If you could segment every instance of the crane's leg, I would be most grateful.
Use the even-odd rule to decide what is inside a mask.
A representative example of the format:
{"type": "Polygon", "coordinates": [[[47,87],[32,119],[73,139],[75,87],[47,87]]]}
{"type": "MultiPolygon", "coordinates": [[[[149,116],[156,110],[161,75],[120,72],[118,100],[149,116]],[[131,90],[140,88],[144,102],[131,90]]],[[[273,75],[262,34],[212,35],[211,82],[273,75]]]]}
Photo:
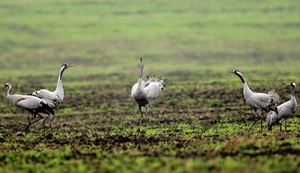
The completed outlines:
{"type": "Polygon", "coordinates": [[[285,130],[287,133],[287,121],[286,123],[287,119],[283,120],[285,121],[285,130]]]}
{"type": "Polygon", "coordinates": [[[260,122],[261,120],[261,133],[263,129],[263,120],[261,118],[260,122]]]}
{"type": "Polygon", "coordinates": [[[51,114],[49,114],[49,119],[50,131],[52,135],[52,126],[51,124],[52,120],[51,122],[53,115],[51,114]]]}
{"type": "Polygon", "coordinates": [[[141,107],[143,106],[139,105],[139,108],[141,116],[139,123],[139,126],[142,122],[142,117],[143,119],[142,111],[141,107]]]}
{"type": "MultiPolygon", "coordinates": [[[[36,115],[39,115],[38,119],[32,122],[31,121],[31,125],[37,122],[43,118],[45,118],[39,114],[36,115]]],[[[35,115],[34,115],[35,117],[37,116],[35,115]]]]}
{"type": "Polygon", "coordinates": [[[146,115],[146,119],[149,123],[148,114],[148,105],[145,106],[146,115]]]}
{"type": "Polygon", "coordinates": [[[31,123],[29,115],[28,116],[28,124],[25,129],[25,133],[26,131],[25,136],[29,131],[29,130],[31,123]]]}
{"type": "Polygon", "coordinates": [[[46,120],[50,117],[48,116],[44,119],[43,124],[44,134],[45,136],[45,126],[46,120]]]}
{"type": "MultiPolygon", "coordinates": [[[[25,129],[26,135],[29,131],[29,129],[31,125],[37,122],[41,119],[43,118],[43,116],[39,114],[36,114],[39,115],[38,119],[32,122],[30,120],[29,114],[27,118],[28,118],[28,124],[26,128],[25,129]]],[[[32,117],[36,117],[36,115],[35,113],[32,113],[32,117]]]]}
{"type": "Polygon", "coordinates": [[[250,132],[252,128],[256,123],[258,120],[257,118],[249,129],[248,132],[250,132]]]}
{"type": "Polygon", "coordinates": [[[280,133],[282,130],[282,124],[283,123],[279,122],[280,126],[280,133]]]}
{"type": "Polygon", "coordinates": [[[255,117],[255,121],[254,122],[248,130],[248,132],[250,132],[252,128],[256,123],[258,120],[257,116],[258,118],[258,112],[257,111],[259,110],[253,110],[254,115],[255,117]]]}

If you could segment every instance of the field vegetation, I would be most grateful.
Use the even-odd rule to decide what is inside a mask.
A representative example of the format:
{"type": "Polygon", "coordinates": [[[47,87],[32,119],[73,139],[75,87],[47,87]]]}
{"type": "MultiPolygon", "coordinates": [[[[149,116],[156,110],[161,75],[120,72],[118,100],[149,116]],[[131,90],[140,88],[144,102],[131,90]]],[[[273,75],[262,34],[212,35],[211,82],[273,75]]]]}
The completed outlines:
{"type": "MultiPolygon", "coordinates": [[[[287,123],[289,131],[280,131],[277,125],[272,132],[267,131],[266,122],[262,131],[259,124],[255,125],[251,132],[246,132],[254,120],[251,109],[246,105],[242,93],[242,84],[239,78],[227,72],[236,69],[240,70],[253,91],[266,92],[274,89],[281,97],[281,102],[290,99],[290,91],[284,87],[293,81],[299,85],[300,25],[300,2],[291,0],[283,1],[242,1],[226,0],[222,1],[134,0],[121,1],[95,0],[57,0],[49,1],[28,0],[24,1],[0,1],[0,82],[10,82],[13,86],[11,94],[17,93],[26,94],[41,88],[55,90],[59,69],[62,64],[72,62],[75,66],[66,70],[63,77],[65,93],[64,102],[58,110],[52,124],[52,134],[47,127],[45,135],[42,126],[42,121],[34,125],[26,136],[24,130],[27,124],[27,114],[13,105],[5,97],[5,90],[0,96],[0,172],[297,172],[300,167],[300,137],[299,110],[287,123]],[[167,79],[167,86],[151,107],[149,119],[138,126],[140,116],[137,105],[130,96],[131,86],[139,79],[139,57],[143,57],[146,75],[157,75],[167,79]]],[[[296,89],[296,96],[299,102],[299,89],[296,89]]]]}

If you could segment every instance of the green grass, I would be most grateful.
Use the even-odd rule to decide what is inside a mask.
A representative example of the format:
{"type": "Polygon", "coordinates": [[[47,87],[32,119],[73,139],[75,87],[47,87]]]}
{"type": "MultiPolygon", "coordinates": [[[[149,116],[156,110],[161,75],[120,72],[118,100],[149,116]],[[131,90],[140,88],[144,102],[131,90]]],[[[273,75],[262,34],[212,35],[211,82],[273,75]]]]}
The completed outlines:
{"type": "Polygon", "coordinates": [[[188,1],[184,2],[178,1],[133,1],[129,2],[117,1],[112,2],[108,1],[62,1],[40,2],[36,1],[18,2],[1,2],[2,12],[0,44],[2,71],[10,71],[14,64],[26,69],[26,73],[35,74],[34,69],[40,70],[46,68],[53,71],[54,63],[44,63],[50,60],[57,63],[72,61],[77,64],[77,69],[88,73],[99,74],[116,73],[135,74],[134,65],[138,63],[137,57],[143,57],[151,63],[150,70],[162,72],[183,70],[184,71],[201,71],[210,70],[219,72],[233,68],[241,68],[250,71],[249,65],[257,65],[257,59],[260,64],[255,68],[262,70],[272,62],[271,68],[279,68],[282,62],[292,65],[294,59],[298,57],[299,51],[297,45],[300,35],[297,31],[299,15],[296,8],[300,4],[293,1],[279,2],[237,2],[230,0],[220,2],[216,1],[208,2],[188,1]]]}
{"type": "Polygon", "coordinates": [[[257,124],[250,133],[246,133],[253,120],[250,108],[245,104],[242,94],[242,85],[239,79],[227,71],[237,69],[242,72],[250,87],[255,91],[266,92],[274,88],[279,94],[283,102],[289,99],[289,91],[282,88],[291,82],[298,83],[300,62],[298,57],[300,53],[299,10],[300,2],[292,1],[236,1],[232,0],[216,1],[189,1],[153,0],[108,1],[78,0],[47,1],[27,0],[25,1],[0,1],[0,81],[13,83],[12,93],[28,93],[41,88],[54,90],[61,64],[73,62],[75,66],[65,71],[64,78],[65,98],[53,121],[53,136],[44,136],[40,122],[33,126],[30,133],[24,136],[22,132],[26,124],[25,114],[6,100],[4,90],[0,98],[0,172],[168,172],[296,172],[299,168],[299,123],[298,116],[288,120],[288,128],[291,132],[280,132],[279,127],[275,125],[273,132],[261,131],[257,124]],[[168,79],[166,88],[150,109],[150,122],[137,126],[140,115],[136,104],[130,97],[130,89],[138,77],[140,56],[146,66],[145,75],[158,75],[168,79]]]}

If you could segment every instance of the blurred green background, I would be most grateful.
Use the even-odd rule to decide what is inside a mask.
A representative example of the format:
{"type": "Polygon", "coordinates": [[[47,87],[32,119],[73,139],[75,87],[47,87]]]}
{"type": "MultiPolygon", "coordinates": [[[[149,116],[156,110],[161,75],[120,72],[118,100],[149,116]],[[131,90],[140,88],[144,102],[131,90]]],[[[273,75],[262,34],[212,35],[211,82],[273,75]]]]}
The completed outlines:
{"type": "MultiPolygon", "coordinates": [[[[17,77],[31,75],[36,76],[57,74],[62,63],[73,62],[76,66],[76,70],[69,72],[68,76],[84,79],[90,75],[122,74],[132,78],[135,82],[138,71],[139,57],[144,57],[147,73],[156,73],[176,80],[176,75],[186,72],[197,75],[199,79],[208,73],[215,74],[209,78],[219,78],[230,69],[238,69],[243,72],[250,71],[261,71],[253,76],[267,73],[280,72],[298,75],[299,60],[300,24],[299,1],[290,0],[284,1],[252,1],[240,0],[209,1],[189,0],[185,1],[173,0],[118,0],[114,1],[104,0],[57,0],[49,1],[26,0],[22,1],[0,1],[0,80],[12,80],[17,77]]],[[[50,81],[54,86],[56,82],[50,81]]]]}

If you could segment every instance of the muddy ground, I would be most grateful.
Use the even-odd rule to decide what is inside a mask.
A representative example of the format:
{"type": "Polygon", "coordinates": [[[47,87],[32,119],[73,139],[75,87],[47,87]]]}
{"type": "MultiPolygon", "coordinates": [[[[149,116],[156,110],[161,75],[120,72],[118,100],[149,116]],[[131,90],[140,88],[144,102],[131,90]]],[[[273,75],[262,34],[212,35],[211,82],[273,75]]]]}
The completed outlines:
{"type": "MultiPolygon", "coordinates": [[[[140,117],[137,105],[130,96],[130,86],[123,86],[124,89],[120,90],[120,86],[103,86],[81,87],[80,90],[66,87],[66,95],[63,103],[57,111],[52,123],[52,132],[47,123],[45,131],[43,129],[42,120],[32,126],[29,133],[25,136],[24,130],[27,124],[27,114],[18,109],[14,109],[12,104],[3,99],[4,104],[13,108],[2,109],[0,133],[1,152],[7,154],[2,154],[0,159],[5,160],[4,165],[9,165],[11,160],[7,151],[26,151],[36,148],[38,151],[41,145],[51,151],[64,150],[66,146],[71,147],[71,152],[60,157],[64,160],[78,159],[91,164],[88,160],[99,159],[99,153],[101,153],[100,161],[108,157],[128,157],[132,159],[137,157],[158,158],[164,157],[184,160],[193,158],[207,161],[226,157],[254,159],[256,164],[264,164],[257,162],[257,158],[262,157],[272,158],[276,155],[284,156],[289,155],[295,156],[299,160],[300,151],[290,140],[298,140],[300,136],[297,114],[288,124],[289,132],[279,131],[279,127],[275,127],[273,132],[268,132],[264,121],[264,128],[261,132],[259,122],[251,132],[246,132],[255,119],[250,108],[245,104],[241,87],[229,89],[221,83],[201,90],[196,84],[185,90],[176,88],[168,89],[168,85],[150,109],[148,120],[144,117],[142,125],[138,125],[140,117]]],[[[34,160],[34,162],[43,164],[45,160],[35,156],[22,155],[23,160],[34,160]]],[[[210,170],[223,170],[220,166],[211,164],[206,167],[210,170]]],[[[161,166],[166,165],[168,161],[161,161],[161,166]]],[[[101,164],[95,170],[103,168],[101,164]]],[[[293,169],[300,167],[296,165],[293,169]]]]}

